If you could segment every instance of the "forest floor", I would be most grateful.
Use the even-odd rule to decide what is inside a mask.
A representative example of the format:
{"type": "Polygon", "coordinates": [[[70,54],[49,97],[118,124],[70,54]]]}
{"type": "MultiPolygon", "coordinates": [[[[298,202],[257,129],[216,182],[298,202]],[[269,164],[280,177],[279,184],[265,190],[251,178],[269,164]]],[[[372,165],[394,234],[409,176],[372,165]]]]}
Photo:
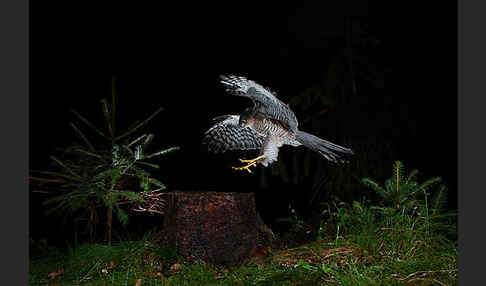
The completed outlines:
{"type": "Polygon", "coordinates": [[[360,247],[361,243],[357,237],[344,238],[339,236],[331,240],[319,238],[315,241],[295,247],[261,253],[243,265],[236,267],[225,267],[196,263],[187,263],[173,250],[157,243],[149,238],[133,241],[123,241],[114,245],[85,244],[64,252],[46,246],[42,248],[37,247],[35,253],[31,251],[29,285],[36,285],[172,285],[176,286],[189,285],[311,285],[457,285],[457,248],[454,242],[439,249],[425,251],[411,255],[390,251],[393,247],[382,246],[380,251],[372,253],[360,247]]]}

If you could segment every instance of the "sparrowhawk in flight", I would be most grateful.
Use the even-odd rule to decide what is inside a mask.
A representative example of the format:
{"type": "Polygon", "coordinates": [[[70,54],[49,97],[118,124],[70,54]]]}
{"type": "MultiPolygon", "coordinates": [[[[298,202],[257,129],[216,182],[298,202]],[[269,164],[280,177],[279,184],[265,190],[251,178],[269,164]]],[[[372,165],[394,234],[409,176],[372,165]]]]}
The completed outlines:
{"type": "Polygon", "coordinates": [[[255,149],[260,150],[260,155],[253,160],[239,160],[247,165],[233,168],[237,170],[246,170],[251,173],[250,167],[255,166],[259,163],[266,167],[277,160],[279,147],[283,145],[299,146],[303,145],[317,152],[330,161],[339,162],[345,161],[341,158],[341,154],[353,154],[352,150],[335,144],[305,132],[298,129],[298,120],[288,105],[276,98],[275,93],[253,81],[240,76],[221,76],[221,82],[229,94],[250,98],[255,105],[246,109],[238,115],[225,115],[214,118],[215,124],[205,132],[203,142],[208,145],[208,149],[216,153],[231,150],[250,150],[255,149]]]}

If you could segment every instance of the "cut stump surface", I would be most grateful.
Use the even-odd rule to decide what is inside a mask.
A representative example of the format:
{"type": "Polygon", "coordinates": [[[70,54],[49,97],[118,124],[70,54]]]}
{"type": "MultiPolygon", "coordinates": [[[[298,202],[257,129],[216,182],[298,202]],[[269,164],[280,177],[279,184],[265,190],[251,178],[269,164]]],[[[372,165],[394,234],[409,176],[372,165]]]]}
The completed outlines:
{"type": "Polygon", "coordinates": [[[262,238],[271,237],[272,233],[263,223],[256,210],[253,193],[192,192],[169,192],[167,199],[167,206],[164,218],[164,232],[168,244],[190,261],[203,261],[214,264],[227,265],[236,265],[254,256],[262,245],[262,238]]]}

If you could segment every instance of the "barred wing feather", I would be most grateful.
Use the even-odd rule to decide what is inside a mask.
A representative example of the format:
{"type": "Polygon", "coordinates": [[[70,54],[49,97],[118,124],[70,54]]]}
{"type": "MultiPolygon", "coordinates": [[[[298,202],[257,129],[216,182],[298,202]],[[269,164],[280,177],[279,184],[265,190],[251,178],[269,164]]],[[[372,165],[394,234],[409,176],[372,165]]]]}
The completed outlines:
{"type": "Polygon", "coordinates": [[[261,149],[264,140],[264,136],[256,131],[249,127],[243,127],[239,126],[239,115],[225,115],[214,118],[215,124],[204,133],[203,143],[208,145],[208,149],[214,153],[223,152],[230,150],[244,150],[261,149]]]}
{"type": "Polygon", "coordinates": [[[221,83],[225,86],[226,91],[234,95],[250,98],[254,102],[256,110],[268,117],[279,121],[289,127],[290,130],[297,131],[298,123],[296,116],[291,110],[289,106],[278,99],[273,92],[251,80],[246,79],[245,77],[232,75],[226,76],[221,75],[221,83]]]}

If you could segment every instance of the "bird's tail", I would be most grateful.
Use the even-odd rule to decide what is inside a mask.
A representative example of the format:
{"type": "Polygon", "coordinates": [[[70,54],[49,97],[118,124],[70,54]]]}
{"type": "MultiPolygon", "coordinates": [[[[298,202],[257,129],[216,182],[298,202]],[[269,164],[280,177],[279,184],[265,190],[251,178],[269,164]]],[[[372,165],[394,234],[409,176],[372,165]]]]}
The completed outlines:
{"type": "Polygon", "coordinates": [[[296,140],[308,148],[319,153],[323,156],[328,160],[334,162],[345,162],[347,161],[341,158],[342,154],[350,155],[354,154],[352,150],[338,145],[330,142],[308,133],[298,130],[297,131],[296,136],[296,140]]]}

